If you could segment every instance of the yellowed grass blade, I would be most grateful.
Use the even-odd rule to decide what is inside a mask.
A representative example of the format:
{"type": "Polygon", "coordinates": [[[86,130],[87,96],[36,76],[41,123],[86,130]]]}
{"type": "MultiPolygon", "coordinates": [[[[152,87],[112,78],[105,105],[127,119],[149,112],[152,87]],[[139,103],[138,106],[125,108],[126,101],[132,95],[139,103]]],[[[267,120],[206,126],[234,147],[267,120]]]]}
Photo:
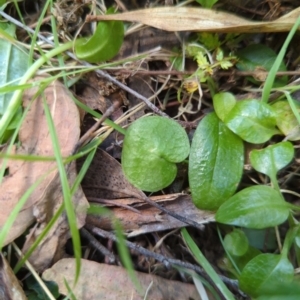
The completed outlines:
{"type": "Polygon", "coordinates": [[[241,18],[229,13],[202,8],[186,7],[158,7],[156,8],[152,8],[127,12],[121,14],[94,16],[87,16],[87,21],[104,20],[120,20],[140,23],[164,30],[169,31],[187,31],[238,32],[276,32],[289,31],[300,14],[300,7],[296,9],[284,16],[274,21],[266,22],[257,22],[241,18]]]}

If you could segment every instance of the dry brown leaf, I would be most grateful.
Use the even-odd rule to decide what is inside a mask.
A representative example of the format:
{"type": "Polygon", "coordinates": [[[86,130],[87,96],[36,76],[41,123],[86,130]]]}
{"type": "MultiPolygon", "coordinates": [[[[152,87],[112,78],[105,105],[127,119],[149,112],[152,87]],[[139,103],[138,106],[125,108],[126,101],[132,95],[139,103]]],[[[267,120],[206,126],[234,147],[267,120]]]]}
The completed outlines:
{"type": "MultiPolygon", "coordinates": [[[[146,203],[142,200],[130,198],[132,199],[117,199],[108,201],[104,204],[109,206],[115,217],[121,221],[123,229],[129,237],[131,237],[146,233],[184,227],[186,224],[168,215],[156,208],[146,203]],[[120,206],[122,205],[131,207],[140,212],[138,213],[120,206]]],[[[206,211],[200,210],[194,206],[190,195],[178,194],[173,194],[171,195],[166,195],[150,197],[150,199],[160,204],[167,209],[199,224],[203,224],[214,221],[214,213],[206,211]]],[[[86,223],[95,225],[97,227],[107,230],[113,230],[113,226],[111,218],[103,216],[99,217],[92,215],[87,215],[86,223]]]]}
{"type": "MultiPolygon", "coordinates": [[[[67,217],[64,212],[53,225],[48,233],[28,259],[34,267],[36,271],[41,272],[60,259],[65,256],[64,248],[67,241],[70,237],[70,235],[67,217]]],[[[39,222],[30,232],[27,236],[22,250],[24,254],[30,248],[49,221],[57,211],[63,202],[63,196],[60,184],[58,184],[47,197],[46,201],[43,201],[37,204],[34,209],[41,216],[45,216],[44,222],[39,222]]],[[[72,198],[73,206],[76,211],[77,223],[77,227],[80,228],[85,224],[86,215],[86,211],[88,207],[88,203],[80,186],[72,198]]],[[[68,169],[68,176],[69,184],[72,185],[77,177],[76,168],[76,163],[72,162],[68,169]]]]}
{"type": "MultiPolygon", "coordinates": [[[[4,179],[0,187],[0,229],[6,221],[12,210],[23,195],[41,176],[47,174],[46,178],[39,184],[29,197],[9,233],[6,239],[5,244],[9,243],[22,234],[30,224],[32,224],[36,218],[41,222],[47,222],[49,218],[46,211],[51,210],[57,204],[51,201],[53,192],[60,188],[60,182],[55,161],[31,161],[33,162],[25,161],[9,160],[7,166],[8,174],[4,179]]],[[[19,139],[21,146],[15,149],[12,154],[47,156],[54,156],[52,144],[44,111],[42,102],[43,96],[40,96],[32,102],[39,90],[39,87],[34,87],[25,91],[23,97],[23,107],[31,106],[19,132],[19,139]]],[[[72,154],[72,152],[79,138],[80,130],[78,109],[69,95],[65,87],[59,82],[55,81],[46,88],[43,94],[49,107],[57,134],[62,156],[66,157],[72,154]]],[[[35,80],[43,79],[40,77],[35,80]]]]}
{"type": "Polygon", "coordinates": [[[75,272],[75,259],[62,259],[49,269],[44,272],[42,276],[44,280],[54,281],[58,284],[60,294],[68,295],[68,290],[64,282],[66,279],[76,298],[79,300],[99,299],[104,300],[113,300],[117,299],[122,300],[128,299],[135,300],[139,300],[143,299],[148,287],[147,299],[163,300],[168,299],[178,299],[182,300],[195,299],[201,299],[196,289],[192,284],[188,284],[176,281],[167,280],[157,276],[136,272],[137,277],[142,287],[143,291],[141,295],[136,291],[135,287],[131,281],[126,270],[120,267],[98,263],[82,259],[81,262],[81,273],[77,285],[73,288],[75,272]]]}
{"type": "MultiPolygon", "coordinates": [[[[87,198],[92,197],[111,199],[130,197],[143,198],[144,194],[127,181],[123,173],[120,163],[106,152],[99,148],[98,148],[95,154],[93,161],[90,166],[82,182],[82,187],[87,198]]],[[[79,167],[83,163],[82,159],[79,163],[79,167]]]]}
{"type": "Polygon", "coordinates": [[[27,298],[24,292],[19,283],[19,282],[10,266],[2,254],[1,252],[0,255],[0,299],[3,300],[26,300],[27,298]]]}
{"type": "Polygon", "coordinates": [[[168,31],[179,31],[232,32],[241,32],[245,33],[258,32],[282,32],[289,31],[295,23],[300,13],[300,7],[294,10],[280,18],[274,21],[264,22],[256,22],[241,18],[229,13],[202,8],[184,7],[155,7],[157,8],[152,8],[127,12],[119,14],[104,15],[98,16],[88,16],[86,21],[101,20],[118,20],[142,23],[156,28],[168,31]]]}

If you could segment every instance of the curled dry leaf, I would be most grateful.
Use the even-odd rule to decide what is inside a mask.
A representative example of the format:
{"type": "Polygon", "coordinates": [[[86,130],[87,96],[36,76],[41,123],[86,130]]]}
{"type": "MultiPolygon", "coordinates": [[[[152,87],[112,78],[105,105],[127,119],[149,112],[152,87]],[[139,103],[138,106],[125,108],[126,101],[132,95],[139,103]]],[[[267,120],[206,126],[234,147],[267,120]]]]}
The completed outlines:
{"type": "Polygon", "coordinates": [[[168,280],[157,276],[136,272],[136,275],[142,287],[142,294],[138,293],[126,270],[120,267],[104,264],[100,264],[95,262],[81,259],[81,272],[77,283],[74,289],[75,263],[75,259],[62,259],[49,269],[43,273],[43,279],[49,281],[54,281],[58,284],[60,293],[67,295],[68,291],[64,280],[66,280],[71,288],[73,293],[78,300],[91,299],[103,299],[107,300],[120,299],[127,299],[138,300],[145,299],[144,297],[148,288],[147,299],[163,300],[164,299],[179,299],[183,300],[194,299],[201,299],[195,287],[191,284],[168,280]]]}
{"type": "MultiPolygon", "coordinates": [[[[128,198],[126,199],[119,199],[109,200],[104,203],[112,210],[114,216],[120,220],[123,229],[129,238],[135,236],[147,233],[180,228],[186,226],[186,224],[180,221],[152,206],[140,199],[128,198]]],[[[180,194],[171,194],[169,195],[154,196],[149,198],[158,203],[167,209],[199,224],[204,224],[214,221],[214,213],[198,209],[193,203],[190,195],[180,194]]],[[[93,224],[93,225],[106,230],[113,230],[113,226],[111,218],[105,216],[87,215],[86,224],[93,224]]]]}
{"type": "Polygon", "coordinates": [[[167,31],[179,31],[232,32],[241,32],[245,33],[250,32],[282,32],[289,31],[295,23],[300,13],[300,7],[294,10],[280,18],[274,21],[264,22],[257,22],[244,19],[229,13],[202,8],[186,7],[155,7],[157,8],[152,8],[127,12],[119,14],[104,15],[98,16],[88,16],[86,21],[103,20],[119,20],[124,21],[137,22],[167,31]]]}
{"type": "MultiPolygon", "coordinates": [[[[47,176],[35,189],[31,194],[18,216],[6,239],[5,244],[9,243],[22,234],[30,224],[31,224],[37,219],[39,223],[38,227],[42,228],[50,219],[62,200],[60,181],[58,173],[56,161],[32,161],[8,160],[7,168],[8,174],[4,179],[0,187],[0,229],[5,223],[11,212],[19,200],[28,189],[43,176],[47,176]]],[[[11,154],[27,155],[48,156],[54,157],[54,152],[46,118],[44,112],[42,99],[45,98],[50,110],[56,131],[62,156],[65,157],[70,156],[79,138],[80,131],[79,122],[79,114],[76,106],[63,85],[59,81],[55,81],[47,87],[39,97],[35,98],[39,91],[39,87],[33,87],[25,91],[23,97],[23,107],[30,107],[19,132],[19,138],[20,146],[15,148],[11,154]]],[[[78,226],[82,226],[85,215],[85,210],[88,204],[83,194],[79,190],[80,198],[76,200],[75,207],[80,208],[81,215],[78,218],[78,226]]],[[[68,174],[74,176],[74,172],[69,165],[68,174]]],[[[61,231],[65,232],[68,227],[66,223],[61,231]]],[[[51,235],[46,238],[51,241],[51,235]]],[[[35,79],[38,80],[44,79],[40,77],[35,79]]],[[[30,245],[29,240],[26,244],[30,245]]]]}

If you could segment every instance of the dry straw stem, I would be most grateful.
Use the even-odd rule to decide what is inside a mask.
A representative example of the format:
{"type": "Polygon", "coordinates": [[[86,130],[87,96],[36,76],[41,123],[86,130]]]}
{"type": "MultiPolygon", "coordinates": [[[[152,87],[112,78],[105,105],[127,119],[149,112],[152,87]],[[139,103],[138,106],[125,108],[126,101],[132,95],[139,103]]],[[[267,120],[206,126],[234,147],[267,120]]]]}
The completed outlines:
{"type": "Polygon", "coordinates": [[[274,21],[264,22],[257,22],[241,18],[229,13],[202,8],[186,7],[157,7],[118,14],[95,16],[88,15],[86,19],[87,22],[106,20],[118,20],[142,23],[156,28],[168,31],[191,31],[234,32],[238,33],[241,32],[245,33],[258,32],[282,32],[289,31],[295,23],[300,13],[300,7],[294,10],[280,18],[274,21]]]}

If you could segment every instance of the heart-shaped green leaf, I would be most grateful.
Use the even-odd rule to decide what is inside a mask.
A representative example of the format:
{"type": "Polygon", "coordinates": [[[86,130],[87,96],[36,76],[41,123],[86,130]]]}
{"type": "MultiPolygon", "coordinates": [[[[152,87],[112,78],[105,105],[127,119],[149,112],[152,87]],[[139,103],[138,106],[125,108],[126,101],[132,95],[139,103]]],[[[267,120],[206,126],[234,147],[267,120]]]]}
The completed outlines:
{"type": "Polygon", "coordinates": [[[276,125],[276,116],[272,109],[270,105],[264,103],[257,100],[245,100],[237,103],[226,116],[224,122],[232,131],[238,135],[244,140],[250,143],[258,144],[265,142],[270,139],[274,135],[280,133],[275,127],[276,125]]]}
{"type": "Polygon", "coordinates": [[[255,170],[262,173],[267,175],[272,178],[274,178],[279,170],[286,166],[290,163],[294,156],[294,150],[293,145],[289,142],[282,142],[272,145],[271,145],[264,149],[256,150],[251,151],[250,156],[250,161],[255,170]]]}
{"type": "Polygon", "coordinates": [[[284,201],[280,193],[270,187],[261,185],[257,186],[253,186],[245,189],[239,192],[226,201],[225,203],[221,205],[217,212],[215,217],[217,222],[239,226],[256,229],[259,229],[276,226],[284,222],[287,218],[289,214],[289,207],[288,203],[284,201]]]}
{"type": "Polygon", "coordinates": [[[242,140],[228,129],[223,122],[219,120],[215,113],[211,113],[204,117],[199,124],[195,132],[192,143],[189,161],[189,180],[192,197],[194,203],[198,208],[211,210],[215,210],[233,194],[236,190],[242,175],[244,156],[243,144],[242,140]]]}
{"type": "Polygon", "coordinates": [[[91,63],[95,63],[108,60],[114,57],[118,52],[123,42],[124,36],[124,29],[123,22],[119,21],[108,21],[106,22],[99,22],[96,30],[92,37],[88,38],[82,38],[76,41],[75,47],[75,51],[78,58],[87,61],[91,63]]]}
{"type": "Polygon", "coordinates": [[[162,189],[170,185],[175,178],[177,171],[176,163],[183,161],[189,155],[190,146],[187,134],[181,126],[173,120],[156,116],[151,116],[138,119],[128,129],[125,136],[122,153],[122,165],[123,171],[128,180],[135,186],[145,191],[154,192],[162,189]]]}
{"type": "Polygon", "coordinates": [[[254,297],[256,297],[263,293],[265,289],[267,289],[271,286],[275,286],[278,284],[291,282],[294,276],[294,270],[293,266],[286,257],[280,255],[270,254],[260,254],[251,260],[244,268],[239,279],[239,284],[241,289],[248,294],[254,297]]]}
{"type": "Polygon", "coordinates": [[[214,95],[213,99],[213,103],[215,111],[215,112],[219,118],[223,121],[224,121],[226,117],[232,109],[236,104],[237,101],[236,100],[233,94],[227,92],[225,93],[219,93],[214,95]]]}
{"type": "MultiPolygon", "coordinates": [[[[259,72],[259,70],[266,71],[270,71],[276,59],[277,55],[272,49],[264,45],[260,44],[252,44],[236,53],[239,59],[236,65],[239,70],[246,71],[257,71],[253,74],[257,75],[259,72]]],[[[282,77],[277,77],[274,83],[273,87],[285,86],[288,82],[288,76],[280,76],[282,77]]],[[[286,65],[282,62],[278,70],[279,71],[286,71],[286,65]]],[[[255,83],[260,84],[263,79],[258,81],[251,79],[251,82],[255,83]]]]}
{"type": "MultiPolygon", "coordinates": [[[[286,101],[279,101],[272,105],[272,107],[276,114],[276,122],[277,126],[281,131],[287,138],[289,140],[293,141],[300,140],[300,130],[299,123],[292,110],[290,104],[286,101]]],[[[298,108],[298,112],[300,111],[300,107],[299,102],[295,101],[294,102],[295,106],[298,108]]]]}

